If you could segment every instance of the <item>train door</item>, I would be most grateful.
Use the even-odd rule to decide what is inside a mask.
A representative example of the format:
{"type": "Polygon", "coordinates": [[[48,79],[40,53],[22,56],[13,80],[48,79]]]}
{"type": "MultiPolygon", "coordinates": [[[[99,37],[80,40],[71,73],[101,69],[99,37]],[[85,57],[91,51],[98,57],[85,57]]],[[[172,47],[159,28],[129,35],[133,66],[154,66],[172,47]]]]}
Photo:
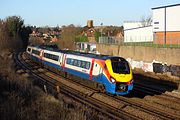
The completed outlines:
{"type": "Polygon", "coordinates": [[[94,63],[92,75],[93,75],[93,80],[101,82],[102,73],[101,75],[102,72],[102,69],[99,64],[98,65],[95,61],[94,63]]]}
{"type": "Polygon", "coordinates": [[[63,53],[60,55],[62,56],[60,61],[60,65],[63,71],[64,71],[66,58],[67,54],[63,53]]]}
{"type": "Polygon", "coordinates": [[[44,50],[40,50],[39,59],[40,65],[43,66],[43,60],[44,54],[44,50]]]}
{"type": "Polygon", "coordinates": [[[62,68],[64,64],[64,55],[65,54],[61,53],[59,55],[60,60],[59,58],[59,64],[62,71],[62,68]]]}

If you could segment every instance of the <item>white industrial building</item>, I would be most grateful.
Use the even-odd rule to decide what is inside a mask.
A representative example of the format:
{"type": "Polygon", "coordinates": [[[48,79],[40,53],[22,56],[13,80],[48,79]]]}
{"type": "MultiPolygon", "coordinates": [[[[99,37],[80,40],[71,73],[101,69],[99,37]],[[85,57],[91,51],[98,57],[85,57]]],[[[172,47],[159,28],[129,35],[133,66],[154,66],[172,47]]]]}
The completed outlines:
{"type": "Polygon", "coordinates": [[[179,44],[180,42],[180,4],[174,4],[176,5],[171,5],[159,7],[152,8],[153,14],[153,18],[152,26],[146,26],[144,28],[141,22],[124,22],[124,42],[153,42],[157,44],[179,44]]]}
{"type": "Polygon", "coordinates": [[[124,42],[153,42],[153,37],[152,26],[147,26],[143,27],[142,22],[124,22],[124,42]]]}
{"type": "Polygon", "coordinates": [[[176,44],[180,43],[180,4],[174,4],[176,5],[172,5],[159,7],[152,8],[153,14],[153,27],[154,41],[155,43],[164,44],[176,44]]]}

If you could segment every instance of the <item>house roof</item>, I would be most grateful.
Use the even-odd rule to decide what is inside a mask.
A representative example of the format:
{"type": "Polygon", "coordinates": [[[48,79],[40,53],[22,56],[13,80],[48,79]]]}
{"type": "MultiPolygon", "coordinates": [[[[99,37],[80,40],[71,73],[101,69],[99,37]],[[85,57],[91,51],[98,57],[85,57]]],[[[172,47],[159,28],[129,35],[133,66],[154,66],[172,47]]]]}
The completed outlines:
{"type": "Polygon", "coordinates": [[[169,7],[180,6],[180,4],[172,4],[174,5],[170,5],[158,7],[151,8],[152,10],[156,9],[165,8],[169,7]]]}

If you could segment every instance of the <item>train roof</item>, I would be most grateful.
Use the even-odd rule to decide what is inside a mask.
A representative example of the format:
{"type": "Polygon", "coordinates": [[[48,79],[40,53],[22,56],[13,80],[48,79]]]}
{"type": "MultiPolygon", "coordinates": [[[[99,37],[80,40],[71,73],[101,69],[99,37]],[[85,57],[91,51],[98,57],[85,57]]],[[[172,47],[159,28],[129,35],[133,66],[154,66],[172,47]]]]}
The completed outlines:
{"type": "Polygon", "coordinates": [[[37,47],[41,49],[50,50],[51,51],[64,53],[69,54],[81,56],[92,58],[105,60],[110,59],[118,59],[116,58],[120,59],[119,58],[122,60],[126,60],[124,59],[125,58],[112,56],[100,54],[86,53],[77,51],[67,50],[61,50],[54,46],[41,45],[39,46],[34,46],[32,47],[37,47]]]}
{"type": "Polygon", "coordinates": [[[81,56],[88,57],[92,58],[101,59],[105,60],[110,58],[111,57],[113,56],[99,54],[87,53],[76,51],[68,51],[65,53],[70,54],[81,56]]]}

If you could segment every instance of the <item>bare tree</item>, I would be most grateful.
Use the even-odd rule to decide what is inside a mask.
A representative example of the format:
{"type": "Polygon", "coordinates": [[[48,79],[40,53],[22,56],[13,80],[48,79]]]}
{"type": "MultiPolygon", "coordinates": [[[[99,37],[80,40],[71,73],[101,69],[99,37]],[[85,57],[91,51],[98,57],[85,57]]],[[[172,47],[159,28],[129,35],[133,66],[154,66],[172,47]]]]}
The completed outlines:
{"type": "Polygon", "coordinates": [[[144,27],[152,25],[152,16],[150,15],[146,17],[144,16],[141,17],[141,23],[142,27],[144,27]]]}
{"type": "Polygon", "coordinates": [[[72,24],[68,25],[70,26],[64,26],[62,29],[61,40],[59,42],[59,46],[61,49],[65,49],[65,48],[73,50],[75,46],[74,45],[75,40],[77,36],[81,34],[81,32],[82,28],[80,27],[76,27],[72,24]]]}

